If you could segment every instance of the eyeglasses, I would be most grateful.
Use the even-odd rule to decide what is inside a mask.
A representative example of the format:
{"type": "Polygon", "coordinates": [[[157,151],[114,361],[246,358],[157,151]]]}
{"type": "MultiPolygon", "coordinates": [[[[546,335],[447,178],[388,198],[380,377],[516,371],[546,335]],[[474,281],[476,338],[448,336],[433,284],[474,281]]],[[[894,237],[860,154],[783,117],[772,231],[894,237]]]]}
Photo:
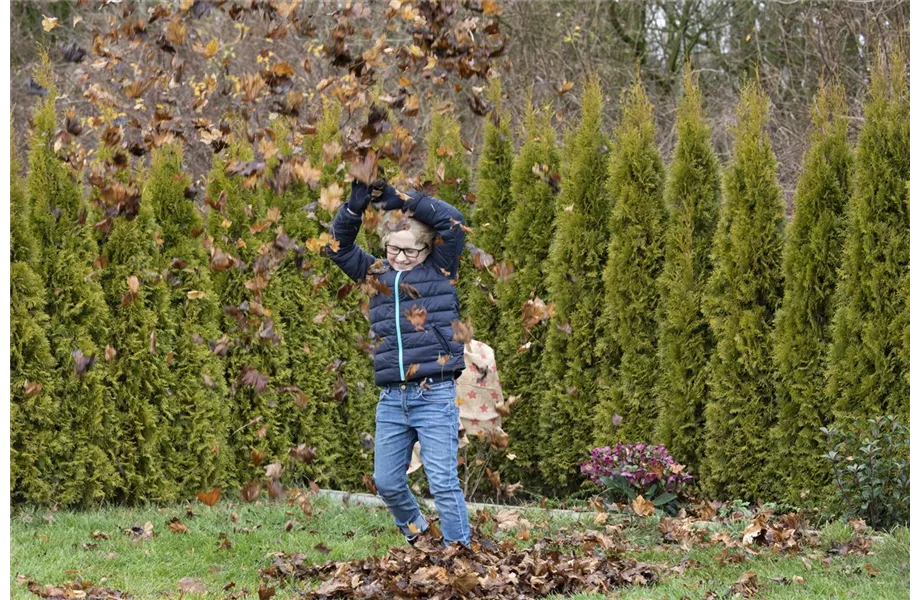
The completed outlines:
{"type": "Polygon", "coordinates": [[[395,258],[401,251],[408,259],[417,258],[420,252],[424,251],[428,246],[426,245],[419,249],[417,248],[403,248],[392,245],[386,245],[386,249],[387,253],[392,255],[395,258]]]}

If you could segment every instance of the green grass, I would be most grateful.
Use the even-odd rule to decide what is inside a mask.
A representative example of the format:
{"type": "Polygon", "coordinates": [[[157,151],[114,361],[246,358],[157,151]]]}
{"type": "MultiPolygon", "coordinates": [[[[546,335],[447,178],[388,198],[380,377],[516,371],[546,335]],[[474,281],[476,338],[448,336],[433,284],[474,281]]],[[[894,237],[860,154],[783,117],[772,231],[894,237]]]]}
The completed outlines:
{"type": "MultiPolygon", "coordinates": [[[[204,582],[215,599],[246,587],[253,598],[259,582],[258,570],[271,564],[274,552],[302,552],[313,562],[351,559],[384,554],[389,546],[405,544],[385,508],[345,505],[322,498],[314,498],[314,518],[308,521],[298,509],[277,501],[248,504],[223,501],[212,507],[192,503],[193,518],[186,515],[186,506],[113,508],[90,512],[16,511],[11,518],[11,585],[13,598],[35,598],[16,580],[19,574],[43,583],[59,584],[80,577],[143,597],[178,597],[178,580],[188,576],[204,582]],[[124,531],[148,520],[154,525],[154,539],[132,543],[132,537],[124,531]],[[188,527],[188,533],[171,534],[166,523],[176,516],[188,527]],[[232,542],[230,548],[220,548],[222,532],[232,542]],[[105,532],[109,539],[92,539],[93,531],[105,532]],[[230,581],[236,585],[226,593],[221,588],[230,581]],[[285,524],[293,519],[294,529],[285,532],[285,524]],[[316,548],[321,542],[328,550],[327,554],[316,548]]],[[[639,519],[610,515],[625,525],[624,534],[630,546],[629,558],[675,567],[686,557],[698,562],[681,573],[668,573],[655,587],[622,589],[609,596],[621,600],[703,598],[708,589],[726,597],[730,586],[747,570],[758,574],[760,595],[769,599],[832,598],[869,598],[879,600],[909,597],[909,531],[902,528],[872,544],[874,555],[833,557],[827,566],[822,560],[831,544],[849,539],[854,533],[846,524],[832,523],[821,532],[821,546],[788,556],[775,556],[768,551],[740,562],[720,565],[717,556],[724,546],[694,547],[688,551],[662,543],[655,518],[639,519]],[[874,575],[866,571],[866,563],[879,572],[874,575]],[[793,576],[803,577],[805,582],[793,583],[793,576]],[[802,558],[810,560],[810,570],[802,558]],[[771,580],[783,578],[790,583],[771,580]]],[[[584,526],[570,519],[550,519],[539,509],[526,509],[521,514],[533,524],[531,540],[564,529],[584,526]]],[[[278,591],[276,598],[296,598],[297,585],[278,591]]],[[[569,600],[600,600],[606,597],[600,594],[576,594],[569,600]]],[[[737,533],[744,523],[726,529],[737,533]]],[[[502,532],[498,537],[510,537],[514,533],[502,532]]]]}

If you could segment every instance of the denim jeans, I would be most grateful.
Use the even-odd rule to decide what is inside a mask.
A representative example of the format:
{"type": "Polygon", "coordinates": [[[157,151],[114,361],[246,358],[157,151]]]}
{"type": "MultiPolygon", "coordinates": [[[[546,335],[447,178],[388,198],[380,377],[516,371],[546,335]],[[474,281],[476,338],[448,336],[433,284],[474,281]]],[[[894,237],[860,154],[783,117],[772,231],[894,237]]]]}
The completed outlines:
{"type": "Polygon", "coordinates": [[[374,479],[377,491],[388,507],[396,524],[405,535],[410,536],[427,530],[428,526],[409,487],[407,472],[414,443],[419,440],[421,458],[439,516],[445,544],[457,541],[466,546],[470,544],[470,526],[466,504],[459,481],[457,460],[459,408],[456,404],[456,381],[450,379],[428,384],[429,389],[422,389],[418,383],[407,382],[384,385],[377,404],[374,462],[374,479]]]}

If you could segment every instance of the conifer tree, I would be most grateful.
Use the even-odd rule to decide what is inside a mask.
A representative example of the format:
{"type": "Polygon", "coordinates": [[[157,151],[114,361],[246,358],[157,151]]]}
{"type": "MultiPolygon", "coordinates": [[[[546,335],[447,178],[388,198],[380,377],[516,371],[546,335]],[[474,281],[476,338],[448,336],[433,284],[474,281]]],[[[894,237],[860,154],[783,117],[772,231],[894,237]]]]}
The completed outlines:
{"type": "Polygon", "coordinates": [[[45,312],[46,292],[43,282],[35,270],[39,257],[39,248],[30,224],[30,208],[19,176],[20,164],[13,150],[11,164],[10,211],[11,237],[10,291],[11,295],[10,332],[11,408],[10,417],[11,439],[11,499],[15,502],[24,502],[35,505],[47,505],[57,500],[57,478],[62,475],[57,472],[55,460],[62,456],[62,441],[56,431],[60,420],[59,402],[53,393],[58,385],[56,367],[46,333],[49,319],[45,312]]]}
{"type": "MultiPolygon", "coordinates": [[[[313,324],[311,338],[306,340],[313,352],[307,357],[312,368],[317,370],[314,426],[306,432],[306,442],[317,448],[315,464],[308,472],[323,485],[341,488],[361,487],[363,476],[373,474],[372,453],[360,444],[363,434],[373,435],[377,392],[374,382],[369,343],[368,300],[338,267],[328,259],[319,257],[318,246],[307,253],[314,273],[310,279],[325,283],[323,287],[310,290],[320,307],[307,315],[313,324]]],[[[312,158],[313,164],[323,164],[320,148],[323,144],[341,142],[340,121],[343,107],[334,99],[325,99],[322,120],[317,128],[316,145],[312,158]]],[[[357,242],[378,256],[383,256],[367,242],[373,237],[370,225],[373,212],[368,208],[357,242]]],[[[336,170],[337,164],[324,165],[321,180],[325,186],[335,185],[347,189],[336,170]]],[[[321,222],[329,223],[335,214],[325,212],[321,222]]],[[[322,229],[310,230],[314,234],[326,232],[326,225],[322,229]]]]}
{"type": "Polygon", "coordinates": [[[52,390],[59,410],[57,417],[62,454],[54,459],[58,474],[58,491],[54,500],[63,506],[90,505],[111,496],[118,480],[112,461],[110,439],[112,411],[104,399],[104,380],[106,369],[102,351],[108,338],[108,327],[111,321],[102,291],[91,266],[98,252],[88,224],[81,216],[85,206],[80,187],[66,165],[57,158],[52,148],[57,125],[55,102],[57,93],[49,60],[45,55],[35,78],[48,92],[36,111],[28,161],[27,190],[31,205],[30,219],[40,249],[37,267],[47,290],[45,310],[50,319],[46,331],[57,370],[58,385],[52,390]]]}
{"type": "Polygon", "coordinates": [[[168,368],[173,378],[177,413],[172,428],[172,442],[175,447],[175,471],[181,497],[191,497],[197,491],[228,482],[226,468],[230,453],[227,444],[227,426],[229,411],[223,361],[210,350],[209,343],[216,343],[221,337],[221,307],[212,284],[208,258],[201,241],[203,221],[192,199],[186,196],[191,182],[183,170],[181,149],[177,146],[165,146],[155,152],[146,178],[141,202],[152,210],[159,229],[161,268],[168,269],[170,323],[173,328],[174,357],[168,368]]]}
{"type": "Polygon", "coordinates": [[[711,358],[710,377],[711,396],[704,412],[706,424],[706,455],[703,465],[704,486],[715,495],[753,500],[771,493],[770,480],[765,468],[769,452],[768,433],[775,418],[774,374],[769,341],[774,314],[782,296],[781,266],[783,213],[781,190],[776,180],[776,159],[767,135],[768,99],[757,82],[748,82],[743,88],[734,129],[734,145],[732,159],[724,174],[724,197],[714,239],[712,272],[704,297],[703,308],[714,334],[716,346],[711,358]]]}
{"type": "Polygon", "coordinates": [[[514,158],[511,176],[512,209],[508,215],[504,259],[514,267],[513,275],[505,282],[499,281],[496,286],[500,310],[499,337],[495,349],[505,400],[514,395],[520,399],[511,406],[511,414],[503,420],[503,428],[509,435],[509,452],[517,457],[503,468],[502,475],[506,481],[523,481],[528,489],[539,489],[542,485],[538,467],[541,450],[545,445],[540,424],[540,404],[546,396],[540,358],[544,352],[547,324],[542,322],[524,324],[522,310],[528,301],[548,301],[548,259],[550,243],[553,237],[558,173],[560,166],[560,158],[551,121],[551,109],[536,110],[528,99],[521,135],[524,141],[520,151],[514,158]]]}
{"type": "MultiPolygon", "coordinates": [[[[457,208],[463,215],[467,224],[472,222],[473,204],[467,199],[470,188],[471,173],[466,163],[466,150],[463,144],[460,123],[452,112],[435,110],[432,114],[426,138],[426,156],[423,179],[431,181],[435,186],[434,195],[457,208]]],[[[469,307],[466,301],[475,290],[476,280],[481,273],[475,268],[468,248],[464,248],[457,276],[457,289],[461,304],[460,315],[462,320],[466,318],[469,307]]],[[[477,339],[478,333],[474,328],[473,337],[477,339]]]]}
{"type": "Polygon", "coordinates": [[[906,296],[901,290],[909,265],[909,216],[905,198],[909,173],[909,89],[905,56],[898,51],[886,65],[881,54],[872,74],[864,126],[859,136],[853,179],[853,193],[846,208],[844,252],[835,301],[828,374],[828,393],[836,414],[869,417],[885,414],[909,415],[909,389],[905,375],[909,365],[902,359],[903,323],[897,316],[904,313],[906,296]]]}
{"type": "Polygon", "coordinates": [[[238,135],[229,146],[226,159],[216,161],[210,172],[207,191],[212,203],[205,242],[210,258],[214,286],[223,310],[222,338],[215,343],[212,351],[223,356],[229,394],[230,414],[228,429],[228,443],[232,452],[228,468],[237,480],[261,479],[263,466],[285,455],[291,442],[285,432],[288,416],[277,409],[279,402],[278,382],[288,381],[288,349],[283,343],[283,324],[274,320],[278,288],[270,288],[270,270],[259,258],[265,256],[274,239],[272,230],[258,227],[266,214],[265,202],[267,193],[240,175],[228,174],[227,169],[235,161],[253,161],[253,149],[238,135]]]}
{"type": "Polygon", "coordinates": [[[702,313],[701,302],[705,283],[711,271],[710,251],[719,209],[721,179],[718,159],[712,147],[710,130],[704,118],[701,91],[688,66],[685,71],[683,95],[678,105],[676,129],[677,139],[665,189],[665,203],[669,214],[665,238],[665,260],[659,283],[662,308],[659,333],[658,351],[660,379],[656,389],[660,409],[654,437],[666,446],[675,459],[689,467],[690,472],[697,473],[703,454],[701,441],[704,431],[703,410],[708,394],[708,360],[713,347],[712,333],[702,313]]]}
{"type": "Polygon", "coordinates": [[[604,393],[596,409],[594,440],[601,447],[617,440],[632,442],[650,442],[657,411],[653,389],[657,379],[657,359],[656,355],[659,297],[656,281],[661,270],[664,256],[663,241],[665,210],[663,202],[664,168],[655,141],[655,127],[651,104],[641,83],[637,81],[622,97],[622,111],[610,160],[607,187],[610,203],[609,227],[610,239],[604,276],[606,301],[604,308],[605,333],[609,346],[616,348],[619,359],[616,378],[604,393]],[[615,415],[622,419],[618,425],[612,424],[615,415]]]}
{"type": "Polygon", "coordinates": [[[169,292],[160,275],[161,260],[156,243],[156,227],[152,205],[142,201],[135,216],[117,216],[103,247],[108,264],[102,275],[101,282],[112,314],[110,347],[116,351],[110,362],[106,393],[107,401],[114,410],[113,428],[110,434],[116,446],[114,460],[121,475],[119,498],[124,501],[163,501],[177,497],[175,479],[178,474],[176,439],[172,425],[177,416],[174,375],[170,370],[174,354],[172,347],[172,326],[169,313],[169,292]]]}
{"type": "Polygon", "coordinates": [[[580,481],[579,466],[588,457],[592,440],[593,410],[602,382],[598,381],[602,353],[597,350],[604,299],[602,273],[605,265],[608,245],[607,222],[609,215],[609,203],[605,184],[609,142],[601,129],[602,92],[596,78],[587,81],[583,92],[580,123],[567,141],[567,158],[562,175],[562,190],[557,200],[555,233],[550,247],[548,284],[555,314],[548,327],[543,369],[547,377],[546,396],[541,405],[540,419],[544,437],[548,442],[540,467],[545,481],[559,491],[570,490],[580,481]]]}
{"type": "MultiPolygon", "coordinates": [[[[512,206],[511,179],[512,161],[514,155],[510,116],[501,106],[501,88],[499,80],[495,77],[490,84],[489,97],[494,107],[485,123],[483,146],[479,159],[477,173],[477,199],[472,216],[473,232],[471,242],[481,250],[491,255],[497,265],[505,260],[504,255],[508,216],[512,206]]],[[[492,269],[475,270],[474,282],[469,288],[469,295],[465,300],[477,339],[494,347],[498,346],[499,310],[496,295],[496,277],[492,269]]]]}
{"type": "Polygon", "coordinates": [[[847,118],[844,92],[840,86],[822,87],[812,107],[812,129],[810,142],[796,190],[794,215],[788,229],[783,256],[784,297],[776,316],[774,347],[777,376],[777,422],[772,432],[771,446],[784,451],[774,451],[771,471],[788,501],[800,503],[808,490],[816,491],[829,482],[830,473],[827,463],[819,457],[825,451],[826,437],[819,429],[829,424],[830,409],[825,392],[825,359],[830,339],[831,304],[842,253],[843,213],[849,193],[849,173],[852,161],[847,144],[847,118]]]}

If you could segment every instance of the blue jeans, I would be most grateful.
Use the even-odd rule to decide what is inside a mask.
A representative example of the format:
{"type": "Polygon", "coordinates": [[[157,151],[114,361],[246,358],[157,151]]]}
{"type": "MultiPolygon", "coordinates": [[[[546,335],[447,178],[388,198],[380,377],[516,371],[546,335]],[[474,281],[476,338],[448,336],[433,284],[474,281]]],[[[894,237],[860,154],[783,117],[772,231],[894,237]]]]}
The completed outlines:
{"type": "Polygon", "coordinates": [[[409,487],[407,472],[414,443],[419,440],[421,458],[440,519],[445,545],[457,541],[468,547],[470,542],[470,526],[466,504],[459,481],[457,460],[459,408],[456,404],[456,381],[450,379],[428,384],[430,389],[422,389],[417,382],[394,383],[383,386],[377,405],[374,462],[374,479],[377,491],[393,515],[395,523],[405,535],[410,536],[427,530],[428,526],[409,487]]]}

